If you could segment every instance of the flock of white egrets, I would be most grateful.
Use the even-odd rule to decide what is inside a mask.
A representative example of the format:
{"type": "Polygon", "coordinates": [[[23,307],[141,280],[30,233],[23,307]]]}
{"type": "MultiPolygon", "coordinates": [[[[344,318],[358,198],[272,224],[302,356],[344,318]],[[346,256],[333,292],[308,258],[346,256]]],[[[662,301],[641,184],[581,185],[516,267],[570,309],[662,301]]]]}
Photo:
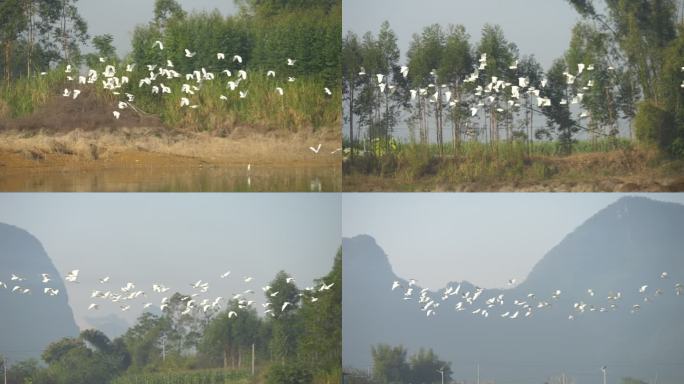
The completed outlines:
{"type": "MultiPolygon", "coordinates": [[[[536,84],[531,84],[530,77],[518,77],[517,82],[505,79],[504,76],[491,76],[488,81],[484,77],[483,71],[487,68],[487,54],[483,53],[480,57],[474,71],[465,78],[461,84],[438,84],[431,83],[424,87],[409,90],[411,103],[417,100],[430,103],[441,103],[447,107],[453,108],[459,105],[469,108],[471,118],[479,115],[480,111],[495,111],[500,113],[517,110],[522,106],[530,109],[534,103],[532,97],[536,98],[536,108],[544,108],[552,106],[552,100],[548,97],[543,95],[543,90],[547,87],[548,81],[545,77],[536,84]],[[475,84],[483,80],[485,84],[467,88],[462,86],[469,83],[475,84]],[[521,102],[521,96],[529,95],[530,105],[521,102]],[[455,94],[462,94],[462,100],[456,99],[455,94]],[[464,91],[472,89],[472,95],[464,91]]],[[[558,105],[569,106],[574,105],[581,106],[585,93],[595,87],[595,82],[590,74],[598,68],[593,64],[578,63],[576,72],[571,74],[568,69],[564,73],[567,88],[566,97],[557,101],[558,105]]],[[[369,80],[376,83],[381,94],[393,94],[396,90],[396,84],[392,84],[388,74],[375,74],[376,79],[369,80]]],[[[409,66],[400,66],[400,75],[407,79],[409,72],[409,66]]],[[[579,119],[584,119],[590,117],[589,112],[580,108],[579,119]]],[[[518,70],[518,59],[509,65],[509,70],[518,70]]],[[[362,66],[357,75],[371,77],[362,66]]],[[[605,69],[610,73],[615,71],[614,67],[608,65],[605,69]]],[[[436,83],[437,76],[434,70],[430,72],[436,83]]],[[[684,88],[683,80],[680,88],[684,88]]]]}
{"type": "MultiPolygon", "coordinates": [[[[241,67],[244,59],[239,55],[234,55],[231,59],[234,71],[227,69],[221,70],[218,75],[204,68],[197,69],[183,75],[174,69],[174,63],[168,59],[162,64],[149,64],[145,65],[148,75],[139,80],[138,88],[148,88],[152,94],[178,98],[179,108],[197,109],[201,106],[192,98],[202,89],[202,83],[206,81],[214,81],[219,76],[223,76],[227,79],[226,88],[226,94],[220,94],[219,99],[224,102],[229,102],[228,92],[237,92],[240,100],[248,97],[248,90],[244,85],[248,77],[248,72],[241,67]],[[174,92],[174,79],[183,79],[187,82],[180,85],[179,92],[174,92]]],[[[136,95],[126,92],[121,96],[121,88],[130,82],[129,76],[135,69],[136,63],[126,64],[125,70],[117,77],[117,67],[110,64],[106,65],[104,71],[100,73],[94,69],[88,69],[87,75],[79,75],[78,70],[69,65],[65,66],[66,80],[72,82],[78,81],[78,85],[95,84],[102,77],[101,81],[104,89],[121,98],[112,114],[115,119],[119,119],[122,111],[128,108],[137,109],[133,103],[136,95]]],[[[275,84],[273,92],[281,97],[285,95],[286,83],[294,83],[297,78],[287,75],[284,84],[275,84]]],[[[81,93],[80,89],[75,88],[71,89],[65,88],[61,96],[77,99],[81,93]]],[[[186,48],[183,56],[188,59],[194,58],[198,52],[193,52],[186,48]]],[[[226,55],[219,51],[216,55],[217,62],[226,61],[226,55]]],[[[267,70],[266,77],[277,80],[275,70],[267,70]]],[[[154,49],[165,50],[162,42],[157,40],[153,45],[154,49]]],[[[286,64],[291,67],[295,66],[297,60],[287,57],[286,64]]],[[[332,92],[328,87],[324,87],[322,91],[326,96],[332,96],[332,92]]],[[[104,64],[107,60],[101,57],[99,61],[104,64]]],[[[318,151],[311,147],[311,151],[318,155],[318,151]]]]}
{"type": "MultiPolygon", "coordinates": [[[[124,312],[129,311],[137,302],[143,311],[155,306],[151,296],[158,296],[159,304],[155,307],[162,311],[170,306],[170,297],[165,295],[171,288],[161,283],[153,283],[151,293],[137,288],[134,282],[126,282],[124,286],[117,288],[111,287],[110,277],[106,276],[98,279],[101,289],[92,290],[90,295],[92,302],[87,309],[91,311],[99,310],[102,302],[112,303],[119,306],[120,310],[124,312]]],[[[249,308],[256,304],[255,293],[251,288],[233,294],[228,298],[218,296],[211,298],[203,297],[210,289],[209,282],[199,280],[189,284],[190,289],[195,292],[181,297],[184,306],[182,315],[198,312],[207,313],[221,311],[223,303],[232,300],[236,301],[239,309],[249,308]]],[[[11,288],[5,283],[0,280],[0,290],[6,290],[9,294],[24,295],[31,295],[34,291],[28,286],[34,283],[12,272],[9,280],[11,288]]],[[[335,283],[326,284],[322,283],[319,287],[312,286],[304,288],[297,296],[297,300],[308,300],[313,303],[319,301],[319,295],[331,289],[335,283]]],[[[60,295],[60,290],[49,286],[52,279],[48,273],[41,274],[42,294],[49,296],[56,296],[60,295]]],[[[282,312],[296,303],[284,301],[279,308],[273,308],[270,300],[261,304],[265,315],[276,316],[276,312],[282,312]]],[[[63,278],[68,284],[79,284],[80,270],[72,270],[63,278]]],[[[280,292],[267,285],[261,288],[265,296],[275,298],[280,292]]],[[[240,279],[247,285],[255,279],[251,276],[245,276],[240,279]]],[[[229,278],[231,272],[227,271],[218,277],[224,279],[229,278]]],[[[285,283],[294,285],[295,279],[289,276],[285,283]]],[[[237,316],[237,312],[229,311],[229,317],[237,316]]]]}
{"type": "MultiPolygon", "coordinates": [[[[436,316],[439,307],[453,297],[458,301],[454,308],[457,312],[468,311],[471,315],[487,318],[496,311],[498,316],[505,319],[529,318],[535,311],[549,309],[561,298],[562,291],[557,289],[550,293],[549,297],[539,298],[536,293],[529,293],[524,297],[514,298],[512,302],[513,307],[505,306],[505,294],[501,293],[479,301],[478,300],[487,290],[476,286],[472,291],[461,292],[461,283],[455,287],[449,286],[442,291],[437,293],[439,297],[433,298],[428,288],[418,289],[415,279],[411,279],[405,288],[399,280],[392,283],[391,290],[399,289],[403,290],[402,300],[409,302],[417,302],[419,309],[425,313],[426,317],[436,316]]],[[[612,291],[607,293],[605,299],[598,299],[594,290],[589,287],[586,291],[587,298],[573,302],[568,319],[573,320],[579,315],[586,313],[596,312],[600,313],[617,310],[623,294],[619,291],[612,291]]],[[[639,302],[631,304],[629,308],[632,314],[639,312],[645,304],[649,303],[659,296],[665,294],[665,290],[661,288],[649,289],[649,285],[643,285],[634,290],[639,294],[639,302]]],[[[676,296],[684,295],[684,285],[680,283],[674,283],[674,292],[676,296]]],[[[669,278],[667,271],[659,276],[664,285],[669,278]]],[[[516,279],[511,279],[506,283],[510,287],[516,284],[516,279]]]]}

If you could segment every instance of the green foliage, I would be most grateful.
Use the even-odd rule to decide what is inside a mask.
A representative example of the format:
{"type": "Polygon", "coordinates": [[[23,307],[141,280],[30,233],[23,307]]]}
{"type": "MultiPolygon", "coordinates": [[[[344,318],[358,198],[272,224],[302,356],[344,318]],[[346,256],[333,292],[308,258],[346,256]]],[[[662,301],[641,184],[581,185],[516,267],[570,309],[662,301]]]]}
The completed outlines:
{"type": "Polygon", "coordinates": [[[410,358],[411,374],[411,382],[432,383],[441,382],[442,374],[438,371],[442,371],[444,376],[444,382],[450,382],[452,372],[449,363],[439,360],[438,356],[431,349],[425,350],[421,348],[419,351],[410,358]]]}
{"type": "Polygon", "coordinates": [[[623,383],[621,384],[647,384],[647,382],[642,380],[629,377],[625,378],[623,378],[621,382],[623,383]]]}
{"type": "Polygon", "coordinates": [[[245,372],[218,370],[194,370],[192,371],[179,371],[135,374],[127,374],[113,380],[110,384],[191,384],[195,383],[210,384],[222,384],[226,383],[237,384],[246,384],[251,382],[249,374],[245,372]]]}
{"type": "Polygon", "coordinates": [[[95,67],[99,65],[100,58],[103,58],[109,62],[114,62],[118,61],[115,49],[113,45],[113,36],[110,34],[105,34],[103,35],[99,35],[92,38],[92,46],[96,49],[96,53],[93,53],[85,55],[85,59],[88,66],[95,67]]]}
{"type": "Polygon", "coordinates": [[[672,115],[667,111],[659,107],[648,102],[639,103],[635,121],[636,134],[639,141],[649,144],[654,144],[662,149],[666,149],[673,140],[675,133],[674,121],[672,115]]]}
{"type": "Polygon", "coordinates": [[[401,346],[393,347],[384,344],[380,344],[372,347],[371,351],[373,360],[373,378],[382,384],[397,383],[405,382],[406,378],[410,376],[410,368],[406,360],[407,353],[406,349],[401,346]]]}
{"type": "Polygon", "coordinates": [[[268,371],[266,383],[269,384],[311,384],[313,381],[313,375],[309,370],[302,366],[295,364],[286,364],[284,365],[273,365],[268,371]]]}
{"type": "Polygon", "coordinates": [[[342,336],[342,253],[341,248],[335,257],[332,270],[325,276],[315,281],[314,286],[314,291],[307,291],[302,301],[301,314],[303,329],[298,348],[299,359],[306,363],[314,372],[322,372],[333,373],[338,371],[341,366],[342,336]],[[333,287],[327,290],[320,290],[323,284],[333,287]]]}
{"type": "Polygon", "coordinates": [[[543,109],[544,114],[547,118],[547,124],[550,128],[557,127],[559,143],[563,153],[568,154],[572,149],[572,145],[574,141],[574,135],[580,130],[572,118],[569,108],[565,105],[560,105],[560,101],[567,98],[567,93],[565,75],[565,62],[557,59],[547,73],[548,84],[544,89],[545,96],[550,98],[552,105],[543,109]]]}

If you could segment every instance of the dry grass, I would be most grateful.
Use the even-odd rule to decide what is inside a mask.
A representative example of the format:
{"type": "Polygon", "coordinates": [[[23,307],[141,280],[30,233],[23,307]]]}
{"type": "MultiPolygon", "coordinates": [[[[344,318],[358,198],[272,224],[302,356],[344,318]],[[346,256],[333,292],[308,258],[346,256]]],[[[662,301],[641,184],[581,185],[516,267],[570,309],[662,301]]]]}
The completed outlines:
{"type": "Polygon", "coordinates": [[[341,159],[339,153],[331,156],[330,152],[339,147],[340,139],[331,129],[316,133],[289,134],[282,138],[275,134],[264,135],[242,134],[237,130],[229,137],[217,137],[207,133],[173,132],[157,128],[119,128],[107,130],[101,129],[93,131],[73,130],[66,132],[46,132],[6,131],[0,132],[0,160],[6,170],[14,165],[7,161],[8,155],[22,154],[24,158],[33,162],[40,162],[49,167],[51,161],[67,157],[71,163],[89,163],[114,159],[128,153],[134,153],[138,156],[153,155],[167,155],[161,165],[174,166],[174,156],[181,162],[185,163],[187,159],[222,165],[234,165],[250,163],[273,166],[318,165],[339,166],[341,159]],[[316,146],[322,144],[321,152],[317,155],[309,150],[308,146],[316,146]]]}

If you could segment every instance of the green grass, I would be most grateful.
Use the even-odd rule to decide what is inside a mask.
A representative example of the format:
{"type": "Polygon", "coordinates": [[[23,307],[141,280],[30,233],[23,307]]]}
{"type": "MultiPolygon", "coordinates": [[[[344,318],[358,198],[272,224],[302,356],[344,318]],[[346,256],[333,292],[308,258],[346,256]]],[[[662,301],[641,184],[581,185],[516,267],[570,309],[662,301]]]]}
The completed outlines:
{"type": "Polygon", "coordinates": [[[0,88],[0,118],[5,117],[13,118],[25,116],[33,112],[36,107],[46,103],[48,99],[61,93],[60,86],[64,82],[65,78],[63,72],[54,70],[43,76],[37,74],[29,78],[23,78],[7,83],[3,82],[0,88]]]}
{"type": "Polygon", "coordinates": [[[212,370],[198,370],[134,374],[127,374],[113,380],[110,384],[220,384],[246,384],[252,382],[252,378],[250,374],[246,372],[227,371],[218,369],[212,370]]]}
{"type": "Polygon", "coordinates": [[[558,144],[551,142],[535,142],[531,149],[524,142],[502,142],[491,144],[476,142],[463,142],[455,149],[450,145],[445,146],[444,154],[440,155],[439,146],[404,143],[396,143],[391,151],[377,155],[371,152],[359,150],[353,159],[347,156],[343,164],[346,185],[344,189],[366,188],[381,190],[386,188],[403,190],[432,189],[436,186],[470,185],[481,189],[491,186],[522,183],[526,185],[544,182],[552,179],[567,182],[580,182],[605,177],[630,175],[650,169],[661,170],[665,160],[655,152],[624,139],[585,141],[574,143],[571,156],[562,155],[558,144]]]}

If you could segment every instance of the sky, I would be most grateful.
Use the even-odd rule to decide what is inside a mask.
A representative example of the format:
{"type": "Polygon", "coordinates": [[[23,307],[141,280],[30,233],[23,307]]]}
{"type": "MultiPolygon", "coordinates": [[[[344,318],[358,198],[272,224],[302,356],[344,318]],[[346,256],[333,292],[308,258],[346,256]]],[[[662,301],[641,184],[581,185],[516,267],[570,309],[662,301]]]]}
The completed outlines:
{"type": "Polygon", "coordinates": [[[553,60],[561,56],[569,45],[572,26],[581,19],[566,0],[429,0],[425,1],[405,0],[343,0],[343,31],[353,31],[359,35],[371,30],[376,36],[382,22],[387,20],[398,37],[398,45],[404,58],[413,34],[420,33],[423,27],[436,23],[445,26],[449,24],[462,24],[471,37],[471,43],[475,44],[479,40],[482,28],[487,23],[501,25],[507,39],[517,45],[521,54],[534,54],[544,68],[548,68],[553,60]]]}
{"type": "Polygon", "coordinates": [[[70,270],[80,269],[79,284],[66,283],[70,302],[78,326],[89,327],[85,318],[89,316],[115,314],[132,324],[142,312],[142,303],[149,301],[158,306],[162,295],[152,295],[152,283],[161,283],[171,288],[167,295],[177,290],[187,294],[194,292],[189,284],[201,279],[210,283],[208,295],[212,299],[253,288],[257,304],[264,301],[262,287],[272,280],[278,271],[284,270],[294,277],[299,288],[311,286],[314,279],[322,277],[331,270],[334,257],[340,245],[340,194],[291,194],[287,193],[219,194],[39,194],[0,194],[0,221],[27,230],[39,240],[63,278],[70,270]],[[98,312],[88,311],[91,290],[117,290],[129,281],[136,284],[136,289],[147,291],[148,297],[131,304],[131,310],[122,313],[118,305],[103,302],[98,312]],[[103,285],[97,281],[104,276],[111,276],[110,284],[103,285]],[[225,280],[218,277],[229,269],[231,273],[225,280]],[[242,280],[249,275],[255,279],[248,284],[242,280]]]}
{"type": "MultiPolygon", "coordinates": [[[[342,203],[342,232],[344,237],[366,234],[372,236],[387,255],[395,273],[401,278],[418,280],[421,286],[435,290],[444,287],[448,282],[465,280],[485,288],[502,288],[512,277],[522,282],[536,263],[568,234],[597,212],[627,194],[613,193],[566,193],[400,193],[396,194],[345,194],[342,203]]],[[[658,194],[628,194],[684,204],[684,194],[658,194]]]]}
{"type": "MultiPolygon", "coordinates": [[[[88,30],[91,37],[108,33],[113,35],[115,47],[118,55],[122,56],[130,52],[131,48],[130,42],[136,25],[149,23],[153,18],[154,0],[118,0],[114,2],[107,2],[100,0],[79,0],[77,4],[79,12],[88,24],[88,30]]],[[[217,8],[224,16],[238,12],[232,0],[177,0],[186,12],[199,11],[212,11],[217,8]]]]}

